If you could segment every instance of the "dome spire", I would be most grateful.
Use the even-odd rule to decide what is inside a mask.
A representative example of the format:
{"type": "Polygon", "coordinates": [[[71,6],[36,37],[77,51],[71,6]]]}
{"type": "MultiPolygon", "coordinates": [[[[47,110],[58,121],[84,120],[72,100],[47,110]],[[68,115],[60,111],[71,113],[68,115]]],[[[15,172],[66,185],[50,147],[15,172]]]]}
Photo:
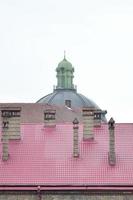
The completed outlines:
{"type": "Polygon", "coordinates": [[[66,51],[64,49],[64,60],[66,60],[66,51]]]}

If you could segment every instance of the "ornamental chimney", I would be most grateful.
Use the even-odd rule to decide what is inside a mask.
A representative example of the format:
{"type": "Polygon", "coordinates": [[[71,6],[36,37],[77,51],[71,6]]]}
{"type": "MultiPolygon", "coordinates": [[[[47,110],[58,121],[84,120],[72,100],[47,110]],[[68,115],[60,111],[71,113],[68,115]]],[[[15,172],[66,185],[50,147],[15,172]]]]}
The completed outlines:
{"type": "Polygon", "coordinates": [[[116,164],[116,160],[115,149],[115,122],[113,118],[111,118],[108,123],[109,133],[109,151],[108,156],[109,164],[113,166],[116,164]]]}
{"type": "Polygon", "coordinates": [[[73,157],[79,157],[79,146],[78,135],[78,131],[79,127],[78,126],[79,122],[76,117],[73,122],[73,157]]]}
{"type": "Polygon", "coordinates": [[[83,140],[94,139],[93,126],[94,128],[94,109],[92,108],[83,108],[82,113],[83,111],[83,140]]]}

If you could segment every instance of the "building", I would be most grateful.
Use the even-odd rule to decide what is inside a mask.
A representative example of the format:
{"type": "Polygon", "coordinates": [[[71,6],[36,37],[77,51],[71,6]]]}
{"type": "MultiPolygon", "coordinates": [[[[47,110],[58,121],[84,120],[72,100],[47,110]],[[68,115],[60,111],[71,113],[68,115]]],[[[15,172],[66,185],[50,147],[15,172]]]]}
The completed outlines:
{"type": "Polygon", "coordinates": [[[0,109],[1,113],[0,120],[0,135],[1,139],[0,146],[0,200],[10,199],[11,200],[39,200],[44,199],[53,200],[57,199],[114,200],[133,200],[133,124],[125,124],[115,123],[112,117],[108,123],[105,117],[106,111],[101,109],[92,101],[81,94],[78,94],[76,88],[73,83],[73,77],[74,69],[64,56],[64,60],[60,62],[56,70],[57,74],[57,85],[52,93],[42,98],[35,103],[0,103],[0,109]]]}
{"type": "Polygon", "coordinates": [[[101,111],[102,119],[106,121],[105,118],[105,116],[106,112],[101,110],[98,105],[91,100],[84,96],[84,95],[77,93],[77,86],[75,86],[73,82],[74,74],[74,69],[72,65],[69,61],[68,62],[66,58],[64,55],[64,59],[59,63],[57,69],[56,67],[57,76],[56,74],[57,80],[57,86],[54,87],[54,89],[53,93],[46,95],[36,102],[38,103],[42,103],[52,105],[62,106],[66,106],[73,109],[81,108],[86,107],[93,108],[93,109],[101,111]]]}

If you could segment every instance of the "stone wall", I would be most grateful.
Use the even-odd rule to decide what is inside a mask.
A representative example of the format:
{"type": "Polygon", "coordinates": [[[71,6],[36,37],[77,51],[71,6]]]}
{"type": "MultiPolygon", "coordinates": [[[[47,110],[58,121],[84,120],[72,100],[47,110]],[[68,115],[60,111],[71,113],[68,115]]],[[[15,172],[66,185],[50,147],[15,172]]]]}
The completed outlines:
{"type": "Polygon", "coordinates": [[[11,192],[0,192],[0,200],[133,200],[133,194],[95,194],[97,195],[91,194],[69,194],[69,191],[68,194],[47,194],[41,193],[43,194],[39,195],[36,193],[35,192],[31,193],[26,192],[28,193],[19,192],[15,193],[11,192]]]}

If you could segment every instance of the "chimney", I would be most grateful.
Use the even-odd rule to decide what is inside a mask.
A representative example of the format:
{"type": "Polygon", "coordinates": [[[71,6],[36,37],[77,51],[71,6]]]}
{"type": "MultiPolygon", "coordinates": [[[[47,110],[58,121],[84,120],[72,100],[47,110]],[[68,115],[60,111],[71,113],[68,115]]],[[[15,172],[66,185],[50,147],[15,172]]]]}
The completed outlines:
{"type": "Polygon", "coordinates": [[[2,107],[1,112],[2,128],[2,157],[3,161],[8,160],[9,155],[8,148],[9,140],[18,139],[20,139],[21,135],[20,134],[20,112],[21,108],[19,107],[12,107],[6,106],[8,107],[2,107]]]}
{"type": "Polygon", "coordinates": [[[94,126],[97,127],[101,127],[102,121],[102,117],[106,117],[104,116],[108,113],[107,112],[106,110],[98,110],[94,111],[94,126]]]}
{"type": "Polygon", "coordinates": [[[92,108],[83,108],[82,112],[83,114],[83,140],[94,139],[93,126],[94,128],[94,109],[92,108]]]}
{"type": "Polygon", "coordinates": [[[101,111],[95,111],[94,114],[94,126],[96,127],[100,127],[101,125],[101,111]]]}
{"type": "Polygon", "coordinates": [[[8,145],[9,145],[9,141],[8,128],[9,122],[5,120],[3,121],[2,132],[2,159],[3,161],[7,161],[9,156],[8,145]]]}
{"type": "Polygon", "coordinates": [[[76,117],[73,122],[73,157],[79,157],[79,146],[78,142],[79,144],[78,139],[78,131],[79,127],[78,126],[79,122],[76,117]]]}
{"type": "Polygon", "coordinates": [[[115,146],[115,132],[114,134],[115,126],[115,122],[113,118],[111,118],[108,123],[109,133],[109,150],[108,157],[109,163],[112,167],[113,166],[116,164],[115,146]]]}
{"type": "MultiPolygon", "coordinates": [[[[20,114],[21,108],[17,107],[6,107],[4,108],[3,106],[2,111],[2,117],[4,132],[8,132],[9,140],[11,139],[11,140],[15,139],[19,139],[21,138],[20,129],[20,114]],[[4,122],[8,121],[8,127],[6,130],[6,123],[4,122]]],[[[6,133],[5,134],[6,136],[6,133]]]]}
{"type": "Polygon", "coordinates": [[[47,127],[55,127],[56,125],[56,115],[55,117],[56,113],[56,110],[48,109],[44,111],[44,126],[47,127]]]}

